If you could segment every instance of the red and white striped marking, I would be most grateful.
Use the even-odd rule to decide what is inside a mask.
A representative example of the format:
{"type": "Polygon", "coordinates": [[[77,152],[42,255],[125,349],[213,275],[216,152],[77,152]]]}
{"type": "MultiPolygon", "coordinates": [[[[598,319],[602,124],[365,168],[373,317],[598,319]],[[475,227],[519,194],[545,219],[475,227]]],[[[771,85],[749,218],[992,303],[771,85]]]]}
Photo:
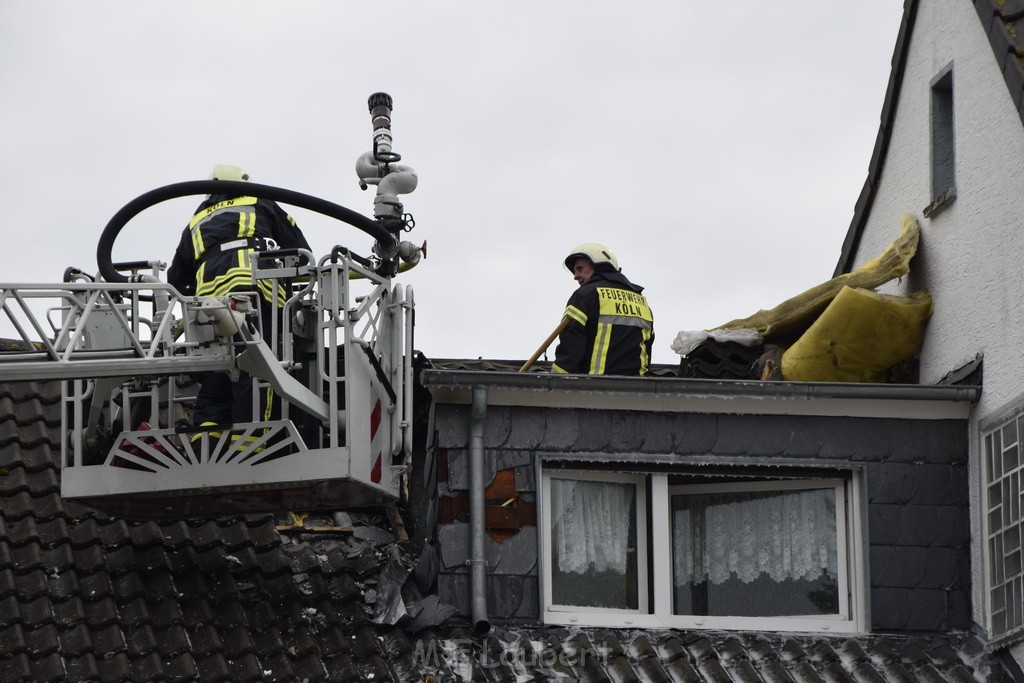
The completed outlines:
{"type": "Polygon", "coordinates": [[[370,420],[370,453],[375,455],[374,463],[371,469],[370,478],[372,483],[379,484],[382,476],[382,449],[380,444],[381,434],[380,428],[382,415],[382,409],[380,400],[377,400],[371,413],[370,420]]]}

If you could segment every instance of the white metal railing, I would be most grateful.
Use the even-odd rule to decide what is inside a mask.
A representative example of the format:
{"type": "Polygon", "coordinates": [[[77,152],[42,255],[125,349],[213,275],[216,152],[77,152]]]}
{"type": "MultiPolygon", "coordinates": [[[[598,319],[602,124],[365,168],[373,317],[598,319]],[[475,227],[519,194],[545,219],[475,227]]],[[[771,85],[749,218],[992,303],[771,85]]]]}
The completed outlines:
{"type": "Polygon", "coordinates": [[[337,251],[315,265],[298,266],[298,257],[286,257],[285,265],[257,271],[257,277],[295,279],[280,320],[282,345],[274,349],[277,333],[262,339],[255,309],[247,323],[234,301],[188,297],[159,281],[120,284],[86,281],[42,285],[26,284],[0,285],[0,329],[14,330],[15,350],[0,352],[0,381],[55,380],[63,381],[63,489],[72,497],[182,495],[241,486],[270,488],[333,477],[355,478],[395,496],[412,447],[412,287],[392,286],[391,278],[376,274],[358,259],[337,251]],[[241,367],[285,398],[280,420],[204,429],[187,424],[195,386],[186,378],[199,372],[238,372],[241,367]],[[306,344],[316,349],[312,359],[296,357],[296,319],[314,316],[306,344]],[[306,371],[305,385],[295,378],[306,371]],[[302,412],[305,428],[296,426],[302,412]]]}

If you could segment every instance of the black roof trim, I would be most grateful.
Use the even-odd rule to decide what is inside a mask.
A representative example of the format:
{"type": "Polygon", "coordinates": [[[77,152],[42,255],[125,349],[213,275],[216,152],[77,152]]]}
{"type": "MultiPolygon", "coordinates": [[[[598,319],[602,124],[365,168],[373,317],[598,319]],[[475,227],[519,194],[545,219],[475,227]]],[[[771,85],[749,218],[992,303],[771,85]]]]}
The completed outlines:
{"type": "Polygon", "coordinates": [[[903,16],[891,62],[892,67],[880,117],[881,121],[869,165],[868,176],[855,205],[853,218],[843,245],[840,257],[833,276],[838,276],[851,270],[853,256],[857,249],[863,229],[878,188],[882,169],[889,145],[892,125],[895,115],[912,33],[917,11],[918,0],[905,0],[903,16]]]}

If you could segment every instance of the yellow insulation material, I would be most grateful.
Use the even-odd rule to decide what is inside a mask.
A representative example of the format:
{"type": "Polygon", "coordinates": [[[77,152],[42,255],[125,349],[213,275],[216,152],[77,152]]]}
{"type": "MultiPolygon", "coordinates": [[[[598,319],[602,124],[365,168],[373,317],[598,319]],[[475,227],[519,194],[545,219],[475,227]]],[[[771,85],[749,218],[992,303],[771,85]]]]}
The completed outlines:
{"type": "Polygon", "coordinates": [[[916,252],[920,236],[919,226],[914,214],[905,214],[902,220],[901,234],[882,254],[852,272],[843,274],[810,289],[788,300],[769,310],[762,310],[747,318],[730,321],[715,329],[755,329],[769,342],[785,344],[800,335],[829,304],[844,286],[872,289],[909,273],[909,262],[916,252]]]}
{"type": "Polygon", "coordinates": [[[781,367],[783,380],[792,381],[851,382],[884,382],[886,370],[897,363],[917,355],[923,342],[925,325],[933,310],[933,302],[928,292],[919,292],[907,297],[880,294],[870,290],[843,287],[824,311],[810,327],[782,356],[781,367]]]}

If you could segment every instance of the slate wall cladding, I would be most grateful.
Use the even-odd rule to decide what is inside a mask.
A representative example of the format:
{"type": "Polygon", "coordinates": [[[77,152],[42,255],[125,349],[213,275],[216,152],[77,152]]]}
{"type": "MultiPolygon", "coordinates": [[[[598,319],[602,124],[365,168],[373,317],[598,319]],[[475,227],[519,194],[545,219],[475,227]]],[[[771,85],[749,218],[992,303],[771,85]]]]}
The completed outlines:
{"type": "MultiPolygon", "coordinates": [[[[535,453],[562,454],[670,457],[683,464],[713,457],[723,463],[799,461],[863,467],[868,507],[864,521],[868,539],[871,624],[875,631],[935,631],[971,628],[966,422],[958,420],[922,420],[802,416],[681,414],[526,407],[489,406],[483,433],[488,482],[496,470],[513,466],[524,491],[535,491],[532,457],[535,453]]],[[[490,616],[496,621],[535,619],[538,611],[536,528],[521,531],[514,547],[488,540],[490,616]],[[507,555],[530,552],[530,558],[507,562],[507,555]]],[[[437,495],[451,495],[468,487],[468,405],[435,405],[435,448],[447,451],[447,481],[438,482],[437,495]]],[[[437,533],[442,559],[437,583],[442,597],[468,615],[468,577],[464,562],[469,544],[468,524],[440,524],[437,533]]]]}

